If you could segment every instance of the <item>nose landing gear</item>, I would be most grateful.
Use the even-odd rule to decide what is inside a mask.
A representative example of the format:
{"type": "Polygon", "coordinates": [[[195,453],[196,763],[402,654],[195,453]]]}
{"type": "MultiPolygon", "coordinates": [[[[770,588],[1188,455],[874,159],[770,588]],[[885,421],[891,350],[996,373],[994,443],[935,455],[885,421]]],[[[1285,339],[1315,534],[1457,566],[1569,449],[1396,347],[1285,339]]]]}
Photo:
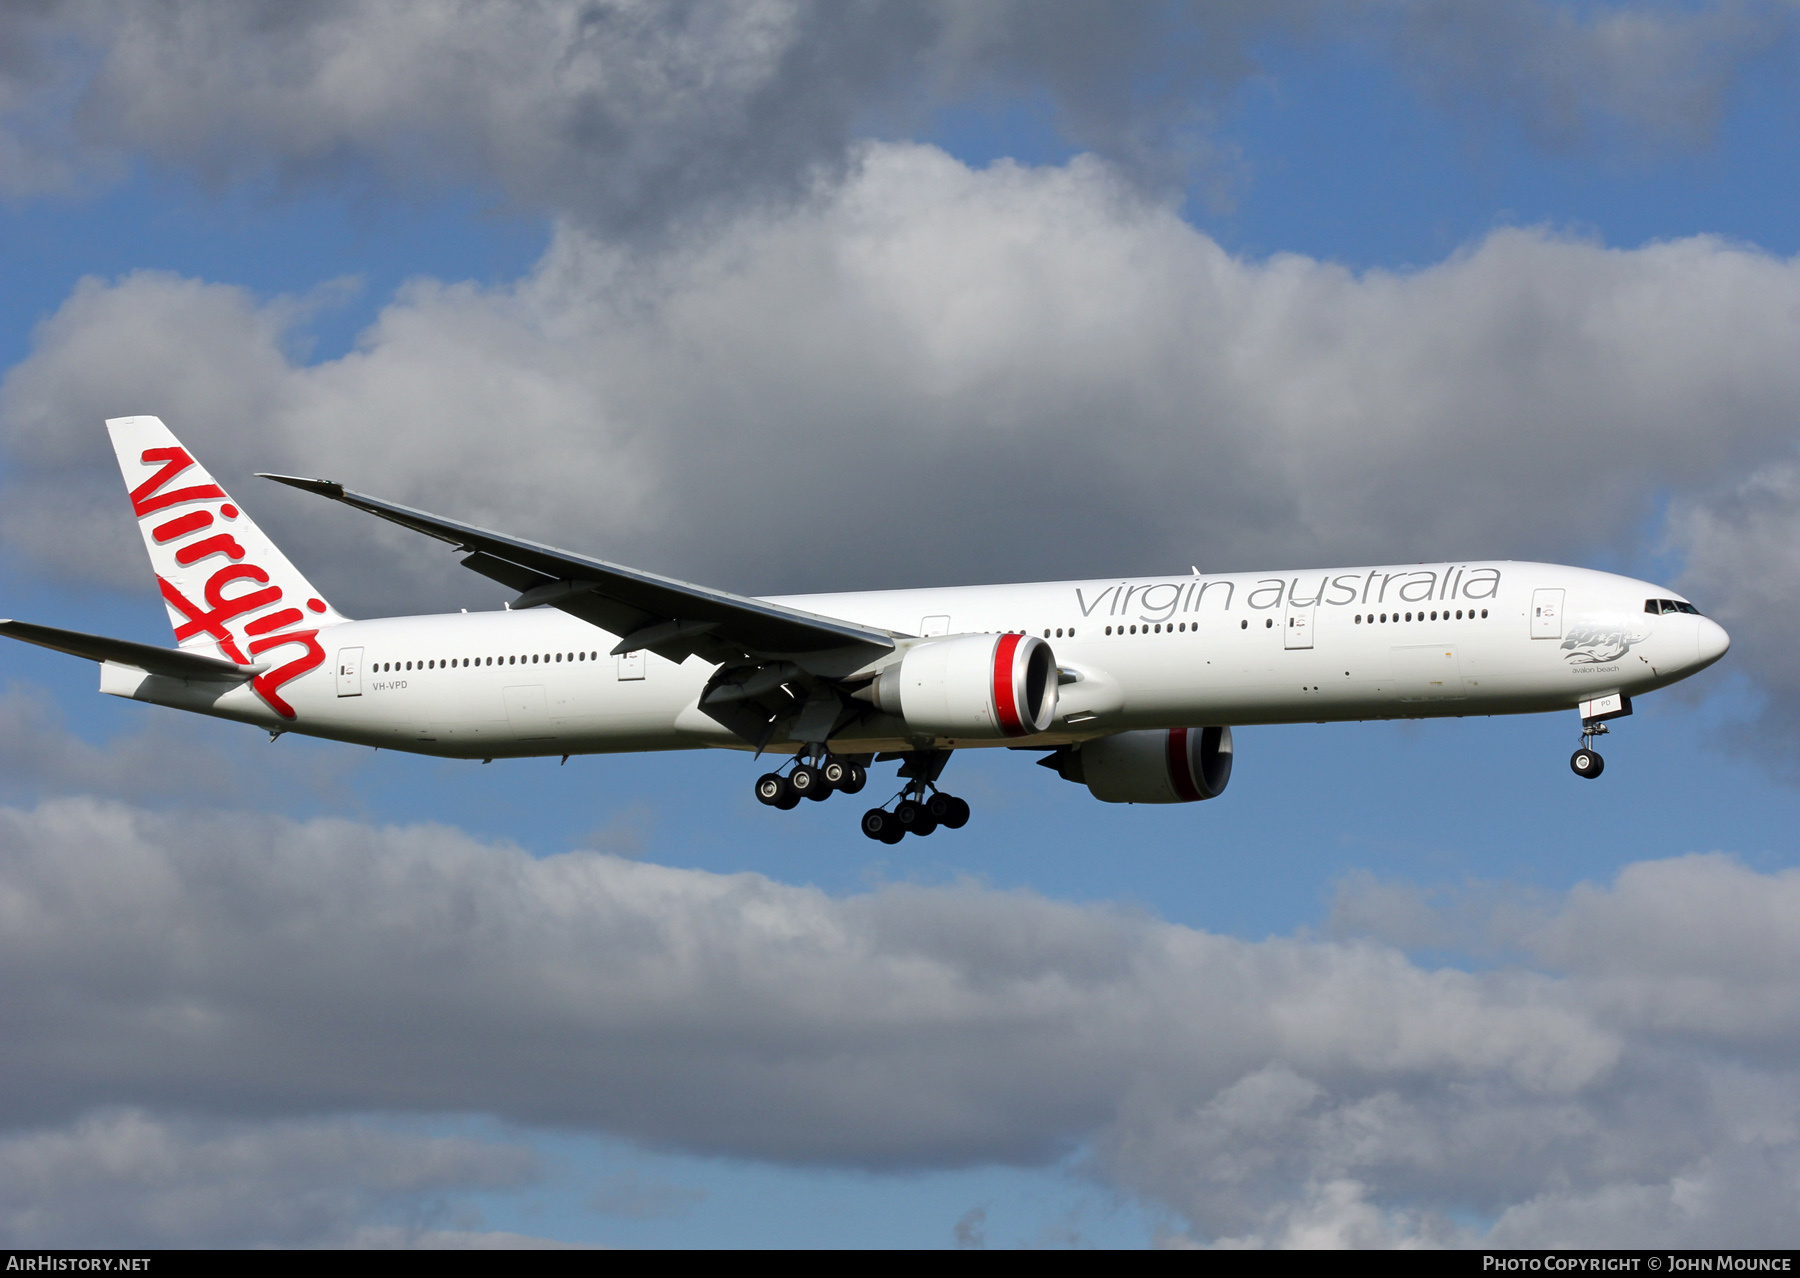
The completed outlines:
{"type": "Polygon", "coordinates": [[[1594,779],[1600,776],[1604,768],[1604,758],[1591,746],[1595,736],[1607,734],[1609,730],[1604,722],[1583,722],[1581,747],[1571,756],[1570,765],[1573,772],[1584,779],[1594,779]]]}

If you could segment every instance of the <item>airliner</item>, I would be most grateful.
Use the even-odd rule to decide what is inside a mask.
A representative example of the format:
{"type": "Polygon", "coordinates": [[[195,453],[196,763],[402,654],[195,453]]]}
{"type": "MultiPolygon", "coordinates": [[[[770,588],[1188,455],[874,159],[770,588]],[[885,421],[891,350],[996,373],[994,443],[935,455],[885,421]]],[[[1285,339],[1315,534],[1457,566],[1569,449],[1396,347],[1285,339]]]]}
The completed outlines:
{"type": "Polygon", "coordinates": [[[1727,653],[1728,634],[1673,590],[1618,575],[1544,563],[1473,561],[1115,579],[760,598],[735,595],[483,529],[352,491],[335,481],[263,475],[450,544],[467,568],[518,593],[502,610],[352,621],[330,605],[156,416],[106,422],[177,643],[174,649],[5,619],[0,633],[100,663],[100,691],[123,698],[359,745],[470,760],[720,747],[781,761],[755,781],[756,798],[777,810],[862,790],[875,763],[898,761],[899,790],[862,816],[863,833],[886,844],[966,824],[970,806],[936,784],[955,749],[1000,747],[1039,752],[1038,762],[1107,803],[1181,803],[1217,798],[1232,775],[1232,726],[1577,711],[1581,737],[1570,768],[1590,780],[1604,768],[1593,742],[1643,694],[1692,676],[1727,653]]]}

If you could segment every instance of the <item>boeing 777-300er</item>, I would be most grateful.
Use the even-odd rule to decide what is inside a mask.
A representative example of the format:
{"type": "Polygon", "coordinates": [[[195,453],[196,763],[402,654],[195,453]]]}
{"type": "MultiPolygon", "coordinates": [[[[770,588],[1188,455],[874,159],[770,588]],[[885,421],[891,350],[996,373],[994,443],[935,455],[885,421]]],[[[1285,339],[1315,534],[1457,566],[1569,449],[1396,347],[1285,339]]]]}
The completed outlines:
{"type": "Polygon", "coordinates": [[[6,620],[5,634],[99,662],[101,692],[289,732],[444,757],[482,759],[718,747],[786,757],[755,783],[758,800],[777,808],[862,790],[871,764],[899,759],[900,791],[862,816],[863,832],[887,843],[967,822],[970,807],[935,784],[954,749],[1001,746],[1044,752],[1040,762],[1105,802],[1170,803],[1212,799],[1226,788],[1233,762],[1231,725],[1579,711],[1582,744],[1570,761],[1578,776],[1598,778],[1604,764],[1591,743],[1642,694],[1692,676],[1728,651],[1728,634],[1673,591],[1614,574],[1531,562],[1465,562],[890,591],[772,598],[738,596],[470,526],[312,479],[265,475],[454,545],[464,566],[519,593],[502,611],[352,621],[333,608],[155,416],[106,423],[179,646],[173,649],[6,620]]]}

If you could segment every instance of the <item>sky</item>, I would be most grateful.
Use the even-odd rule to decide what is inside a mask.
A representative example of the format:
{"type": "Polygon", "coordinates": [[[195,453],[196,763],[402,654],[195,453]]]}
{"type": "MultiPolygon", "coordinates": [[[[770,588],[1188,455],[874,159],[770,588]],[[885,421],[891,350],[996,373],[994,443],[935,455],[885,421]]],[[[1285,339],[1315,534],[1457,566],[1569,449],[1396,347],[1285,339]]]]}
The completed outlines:
{"type": "Polygon", "coordinates": [[[753,802],[754,764],[734,751],[461,764],[284,737],[98,696],[91,664],[19,644],[0,654],[0,1235],[5,1246],[859,1246],[970,1247],[1794,1246],[1800,1211],[1800,657],[1800,221],[1800,21],[1789,4],[1310,3],[438,3],[47,0],[0,9],[0,614],[151,642],[171,642],[101,424],[107,416],[159,414],[349,616],[501,607],[503,593],[418,537],[251,477],[255,470],[328,475],[389,499],[745,594],[1461,558],[1534,558],[1636,574],[1683,592],[1733,634],[1728,658],[1613,725],[1600,781],[1571,775],[1576,716],[1241,728],[1230,789],[1207,804],[1115,808],[1007,751],[958,753],[944,779],[975,811],[967,828],[889,847],[863,839],[844,800],[777,814],[753,802]]]}

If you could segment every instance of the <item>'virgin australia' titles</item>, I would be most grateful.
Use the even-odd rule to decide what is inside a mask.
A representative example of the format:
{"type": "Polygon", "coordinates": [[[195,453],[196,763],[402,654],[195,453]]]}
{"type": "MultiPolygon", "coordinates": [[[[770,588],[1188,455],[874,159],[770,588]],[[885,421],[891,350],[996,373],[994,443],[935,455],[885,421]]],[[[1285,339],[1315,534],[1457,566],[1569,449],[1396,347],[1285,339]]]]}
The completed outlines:
{"type": "Polygon", "coordinates": [[[454,547],[466,567],[519,593],[503,611],[351,621],[331,606],[156,417],[107,422],[177,643],[174,649],[4,620],[0,632],[101,662],[101,691],[132,699],[345,742],[469,759],[701,748],[735,749],[785,760],[755,781],[758,798],[776,809],[862,790],[875,763],[899,761],[900,792],[862,815],[865,833],[888,842],[967,822],[969,806],[936,785],[954,749],[1004,746],[1041,751],[1039,762],[1107,802],[1178,802],[1214,798],[1226,788],[1233,759],[1231,725],[1577,711],[1583,740],[1570,766],[1591,779],[1604,765],[1591,743],[1641,695],[1690,676],[1725,655],[1727,634],[1672,590],[1618,575],[1542,563],[1470,562],[757,598],[711,589],[493,532],[354,492],[333,481],[265,476],[402,525],[454,547]]]}

